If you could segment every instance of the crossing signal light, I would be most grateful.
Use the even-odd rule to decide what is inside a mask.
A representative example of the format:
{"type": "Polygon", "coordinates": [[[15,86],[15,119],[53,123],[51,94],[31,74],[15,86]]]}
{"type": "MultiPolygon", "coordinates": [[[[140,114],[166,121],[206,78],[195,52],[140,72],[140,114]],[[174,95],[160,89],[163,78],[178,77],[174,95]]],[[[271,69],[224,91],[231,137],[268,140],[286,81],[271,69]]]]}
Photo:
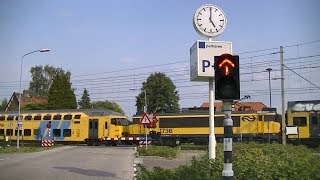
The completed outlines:
{"type": "Polygon", "coordinates": [[[215,79],[215,99],[218,100],[229,100],[240,99],[240,89],[239,68],[239,56],[235,55],[227,54],[223,54],[223,55],[214,57],[215,79]]]}

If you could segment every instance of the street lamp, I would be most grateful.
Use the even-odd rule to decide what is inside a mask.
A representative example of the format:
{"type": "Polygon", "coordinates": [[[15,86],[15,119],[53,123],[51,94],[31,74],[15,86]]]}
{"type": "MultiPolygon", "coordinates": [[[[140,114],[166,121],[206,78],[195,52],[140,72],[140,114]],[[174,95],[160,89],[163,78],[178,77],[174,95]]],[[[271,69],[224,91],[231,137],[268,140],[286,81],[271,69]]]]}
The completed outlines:
{"type": "Polygon", "coordinates": [[[47,52],[51,50],[47,49],[40,49],[38,50],[37,50],[24,54],[21,59],[20,69],[20,73],[19,88],[19,93],[18,112],[18,116],[17,133],[17,149],[19,149],[19,138],[20,132],[19,132],[21,125],[21,117],[20,113],[21,107],[21,88],[22,72],[22,65],[24,57],[30,54],[37,52],[47,52]]]}
{"type": "Polygon", "coordinates": [[[270,68],[265,69],[268,71],[269,75],[269,91],[270,95],[269,93],[270,103],[270,109],[271,107],[271,87],[270,76],[270,72],[273,70],[270,68]]]}

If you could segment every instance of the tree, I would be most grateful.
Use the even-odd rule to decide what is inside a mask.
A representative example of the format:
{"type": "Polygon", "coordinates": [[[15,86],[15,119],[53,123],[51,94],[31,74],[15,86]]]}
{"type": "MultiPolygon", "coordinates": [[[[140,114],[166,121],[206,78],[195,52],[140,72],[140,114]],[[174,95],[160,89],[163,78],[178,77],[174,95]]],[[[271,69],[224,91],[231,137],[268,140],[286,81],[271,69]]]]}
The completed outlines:
{"type": "Polygon", "coordinates": [[[68,72],[66,73],[65,72],[62,68],[56,68],[52,66],[46,65],[43,67],[44,66],[39,66],[31,67],[31,70],[30,70],[32,78],[32,81],[30,81],[29,86],[28,92],[32,95],[37,96],[47,97],[48,96],[48,92],[53,79],[56,75],[60,74],[68,74],[68,72]]]}
{"type": "Polygon", "coordinates": [[[3,98],[1,102],[0,109],[0,111],[4,111],[8,103],[7,99],[5,98],[3,98]]]}
{"type": "Polygon", "coordinates": [[[85,88],[84,91],[80,101],[79,100],[78,104],[80,107],[80,109],[84,109],[91,108],[90,96],[89,95],[87,90],[85,88]]]}
{"type": "Polygon", "coordinates": [[[92,107],[95,108],[104,108],[109,109],[113,111],[118,112],[122,114],[125,114],[123,110],[121,108],[116,102],[112,101],[111,101],[105,100],[107,101],[97,101],[92,103],[92,107]]]}
{"type": "Polygon", "coordinates": [[[141,114],[143,110],[145,98],[144,90],[146,91],[147,107],[147,111],[151,113],[152,112],[160,111],[163,112],[172,113],[176,113],[180,111],[179,105],[178,100],[179,102],[179,98],[178,91],[176,91],[176,87],[173,83],[169,77],[168,77],[163,73],[158,72],[158,73],[151,74],[148,78],[147,81],[142,83],[141,93],[136,97],[136,100],[137,114],[141,114]]]}
{"type": "Polygon", "coordinates": [[[48,97],[48,107],[51,109],[75,109],[77,108],[77,104],[76,97],[74,93],[74,91],[71,87],[70,78],[70,74],[69,72],[65,74],[59,74],[54,77],[52,84],[50,87],[48,97]]]}

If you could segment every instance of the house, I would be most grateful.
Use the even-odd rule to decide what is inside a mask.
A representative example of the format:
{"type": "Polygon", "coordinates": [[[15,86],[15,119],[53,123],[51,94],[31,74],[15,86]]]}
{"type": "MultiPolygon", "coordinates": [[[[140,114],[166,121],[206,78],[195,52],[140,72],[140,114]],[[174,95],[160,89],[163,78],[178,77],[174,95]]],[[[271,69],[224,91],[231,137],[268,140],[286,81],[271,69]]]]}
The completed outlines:
{"type": "MultiPolygon", "coordinates": [[[[25,93],[21,94],[21,107],[22,107],[28,104],[46,104],[48,102],[47,98],[38,96],[33,96],[27,93],[27,92],[23,92],[25,93]]],[[[18,111],[19,99],[19,93],[14,92],[9,101],[5,109],[5,111],[18,111]]]]}

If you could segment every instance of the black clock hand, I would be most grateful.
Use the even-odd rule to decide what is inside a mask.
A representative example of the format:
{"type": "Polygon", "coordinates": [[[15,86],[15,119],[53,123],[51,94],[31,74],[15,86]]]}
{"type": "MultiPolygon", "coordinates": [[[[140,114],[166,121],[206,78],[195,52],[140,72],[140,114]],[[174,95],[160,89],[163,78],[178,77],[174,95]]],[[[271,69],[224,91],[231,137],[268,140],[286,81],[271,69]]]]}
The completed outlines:
{"type": "Polygon", "coordinates": [[[212,7],[210,7],[210,15],[209,19],[212,24],[214,27],[215,28],[216,27],[212,20],[212,7]]]}

